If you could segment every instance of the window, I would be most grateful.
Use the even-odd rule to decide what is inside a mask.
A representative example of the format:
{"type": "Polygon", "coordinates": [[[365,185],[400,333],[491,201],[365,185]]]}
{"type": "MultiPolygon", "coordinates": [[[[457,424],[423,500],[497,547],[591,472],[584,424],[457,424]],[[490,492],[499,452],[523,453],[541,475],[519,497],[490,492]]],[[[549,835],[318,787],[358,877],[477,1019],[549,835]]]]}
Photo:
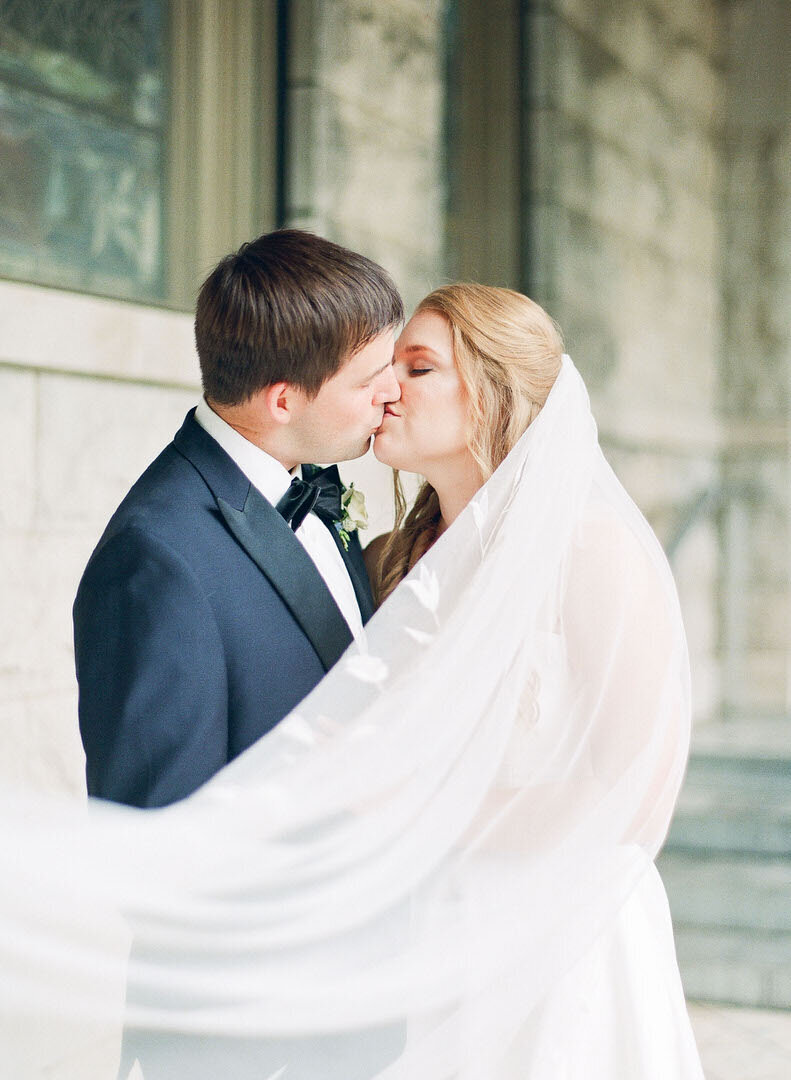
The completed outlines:
{"type": "Polygon", "coordinates": [[[215,260],[241,241],[274,225],[275,181],[276,16],[274,3],[232,0],[0,0],[0,276],[139,301],[191,308],[198,283],[215,260]]]}

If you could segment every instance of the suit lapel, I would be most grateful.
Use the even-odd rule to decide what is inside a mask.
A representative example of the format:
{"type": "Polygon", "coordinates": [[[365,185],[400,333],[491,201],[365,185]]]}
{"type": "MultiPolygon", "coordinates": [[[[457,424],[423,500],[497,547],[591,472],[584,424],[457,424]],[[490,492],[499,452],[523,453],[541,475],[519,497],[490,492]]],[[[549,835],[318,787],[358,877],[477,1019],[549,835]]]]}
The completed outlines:
{"type": "Polygon", "coordinates": [[[217,503],[229,528],[241,545],[270,581],[310,641],[327,671],[336,662],[352,641],[352,634],[330,592],[312,560],[284,520],[251,483],[243,510],[239,510],[217,495],[217,503]]]}
{"type": "Polygon", "coordinates": [[[192,409],[174,440],[175,448],[194,465],[208,486],[229,529],[237,541],[268,579],[309,640],[327,671],[336,662],[352,641],[352,634],[331,593],[307,552],[275,508],[264,498],[225,452],[195,420],[192,409]]]}

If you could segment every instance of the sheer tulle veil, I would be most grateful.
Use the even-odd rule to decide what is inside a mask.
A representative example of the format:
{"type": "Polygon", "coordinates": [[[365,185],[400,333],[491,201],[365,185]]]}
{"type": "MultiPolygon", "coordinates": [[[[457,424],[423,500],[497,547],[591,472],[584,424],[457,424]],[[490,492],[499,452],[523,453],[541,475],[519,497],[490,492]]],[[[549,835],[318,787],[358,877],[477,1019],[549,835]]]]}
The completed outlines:
{"type": "MultiPolygon", "coordinates": [[[[390,1078],[495,1077],[538,1007],[612,925],[647,872],[665,835],[686,762],[689,734],[688,658],[675,588],[663,554],[651,530],[601,455],[585,386],[567,356],[543,411],[495,474],[375,615],[366,631],[298,710],[191,797],[162,811],[139,811],[97,802],[82,806],[5,791],[0,829],[0,980],[3,1075],[30,1076],[33,1061],[53,1075],[90,1077],[90,1062],[117,1039],[121,1024],[177,1039],[201,1035],[224,1040],[231,1077],[236,1041],[255,1039],[274,1048],[262,1075],[291,1077],[289,1056],[341,1036],[352,1041],[397,1030],[396,1051],[383,1052],[375,1074],[390,1078]]],[[[329,1054],[321,1076],[346,1080],[347,1075],[329,1054]]]]}

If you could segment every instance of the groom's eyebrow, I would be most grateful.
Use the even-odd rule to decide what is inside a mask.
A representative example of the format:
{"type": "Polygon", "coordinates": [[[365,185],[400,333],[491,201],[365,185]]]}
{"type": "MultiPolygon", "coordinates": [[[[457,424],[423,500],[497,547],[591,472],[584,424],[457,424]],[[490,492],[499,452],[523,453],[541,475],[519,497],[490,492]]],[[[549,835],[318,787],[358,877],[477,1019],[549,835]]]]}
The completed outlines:
{"type": "Polygon", "coordinates": [[[373,380],[375,377],[383,372],[393,364],[393,358],[392,358],[375,371],[368,376],[364,381],[365,384],[373,380]]]}

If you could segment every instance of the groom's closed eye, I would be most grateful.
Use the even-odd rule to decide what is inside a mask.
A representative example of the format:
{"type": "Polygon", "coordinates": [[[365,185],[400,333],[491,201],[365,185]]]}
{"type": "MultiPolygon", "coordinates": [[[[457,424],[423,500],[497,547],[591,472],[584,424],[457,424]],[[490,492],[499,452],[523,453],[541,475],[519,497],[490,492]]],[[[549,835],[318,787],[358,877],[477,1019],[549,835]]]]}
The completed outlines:
{"type": "Polygon", "coordinates": [[[393,358],[370,375],[365,382],[360,384],[360,388],[368,388],[376,377],[381,374],[389,368],[393,366],[394,358],[393,358]]]}

